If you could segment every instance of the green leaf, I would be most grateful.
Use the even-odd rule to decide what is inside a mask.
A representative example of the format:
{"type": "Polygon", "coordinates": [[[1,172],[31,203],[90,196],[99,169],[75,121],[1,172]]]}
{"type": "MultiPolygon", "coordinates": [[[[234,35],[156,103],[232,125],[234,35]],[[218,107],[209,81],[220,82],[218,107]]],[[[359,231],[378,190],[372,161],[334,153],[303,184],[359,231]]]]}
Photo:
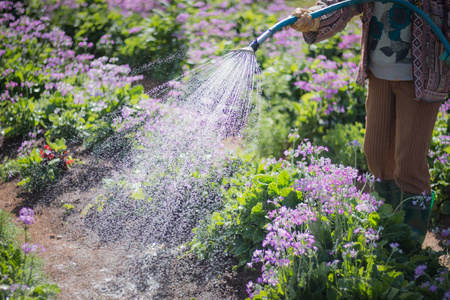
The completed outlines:
{"type": "Polygon", "coordinates": [[[445,202],[441,204],[440,208],[440,212],[445,215],[450,215],[450,200],[449,200],[445,201],[445,202]]]}
{"type": "Polygon", "coordinates": [[[252,208],[251,213],[254,214],[260,214],[262,210],[262,204],[263,203],[259,202],[252,208]]]}
{"type": "Polygon", "coordinates": [[[235,255],[238,256],[243,253],[248,251],[249,249],[248,245],[244,242],[241,242],[234,252],[235,255]]]}
{"type": "Polygon", "coordinates": [[[429,258],[428,256],[420,255],[414,255],[414,256],[410,258],[410,264],[413,265],[417,265],[425,263],[429,260],[429,258]]]}
{"type": "Polygon", "coordinates": [[[389,204],[384,204],[380,206],[379,206],[377,210],[378,214],[383,215],[388,215],[392,214],[393,210],[392,206],[389,204]]]}
{"type": "Polygon", "coordinates": [[[410,231],[410,227],[406,224],[393,224],[395,225],[390,225],[386,227],[382,233],[382,237],[383,239],[387,239],[390,241],[400,241],[403,239],[408,235],[410,231]]]}
{"type": "Polygon", "coordinates": [[[398,299],[405,300],[414,300],[423,299],[423,297],[419,297],[421,296],[417,294],[412,292],[408,292],[404,293],[398,297],[398,299]]]}
{"type": "Polygon", "coordinates": [[[258,175],[253,179],[259,183],[267,185],[271,184],[270,183],[275,181],[275,179],[271,176],[263,174],[259,175],[258,175]]]}
{"type": "Polygon", "coordinates": [[[254,243],[257,243],[263,241],[265,239],[266,235],[267,232],[265,230],[257,229],[254,233],[252,239],[254,243]]]}
{"type": "Polygon", "coordinates": [[[18,186],[22,186],[25,185],[30,182],[30,178],[28,177],[24,179],[17,183],[18,186]]]}
{"type": "Polygon", "coordinates": [[[390,287],[392,288],[390,288],[384,292],[383,297],[385,299],[392,300],[396,299],[397,294],[399,293],[399,289],[390,287]]]}
{"type": "Polygon", "coordinates": [[[370,224],[370,226],[375,227],[378,225],[378,222],[380,218],[378,214],[375,212],[373,212],[369,215],[368,220],[370,224]]]}
{"type": "Polygon", "coordinates": [[[282,203],[283,205],[291,208],[295,208],[298,204],[299,202],[297,197],[297,193],[294,192],[292,188],[285,188],[281,191],[281,195],[283,198],[282,203]]]}
{"type": "Polygon", "coordinates": [[[278,176],[277,178],[277,182],[278,186],[282,187],[286,187],[290,185],[290,176],[288,172],[286,171],[282,171],[278,176]]]}
{"type": "Polygon", "coordinates": [[[270,196],[278,196],[280,193],[280,191],[277,184],[275,182],[271,182],[268,187],[268,192],[270,196]]]}
{"type": "Polygon", "coordinates": [[[395,279],[391,280],[391,284],[390,282],[391,287],[395,287],[400,288],[402,287],[404,281],[404,277],[403,273],[399,272],[393,271],[388,274],[395,279]]]}
{"type": "Polygon", "coordinates": [[[283,188],[281,191],[280,196],[285,197],[289,196],[290,194],[294,192],[293,188],[283,188]]]}

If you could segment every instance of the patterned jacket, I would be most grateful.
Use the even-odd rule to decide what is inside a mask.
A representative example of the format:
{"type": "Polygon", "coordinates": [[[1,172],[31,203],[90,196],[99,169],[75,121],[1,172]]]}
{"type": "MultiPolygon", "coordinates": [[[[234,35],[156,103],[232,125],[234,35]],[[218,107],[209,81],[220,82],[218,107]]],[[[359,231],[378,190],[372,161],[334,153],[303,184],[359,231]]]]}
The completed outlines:
{"type": "MultiPolygon", "coordinates": [[[[449,71],[450,67],[437,58],[443,53],[444,48],[425,21],[413,12],[411,21],[412,25],[412,37],[411,41],[412,51],[413,77],[415,88],[415,98],[429,102],[437,102],[446,99],[450,90],[450,75],[449,71]]],[[[346,25],[353,17],[362,13],[362,32],[361,43],[362,49],[357,78],[357,82],[362,85],[368,76],[369,69],[367,43],[369,31],[369,24],[372,17],[373,9],[373,3],[368,3],[348,7],[321,17],[320,20],[320,26],[318,32],[312,32],[304,33],[305,41],[310,44],[319,42],[330,37],[344,29],[346,25]]],[[[424,0],[419,6],[435,22],[444,34],[450,41],[450,0],[424,0]]],[[[335,0],[324,0],[316,3],[317,4],[309,9],[312,11],[317,10],[325,6],[334,4],[341,1],[335,0]]]]}

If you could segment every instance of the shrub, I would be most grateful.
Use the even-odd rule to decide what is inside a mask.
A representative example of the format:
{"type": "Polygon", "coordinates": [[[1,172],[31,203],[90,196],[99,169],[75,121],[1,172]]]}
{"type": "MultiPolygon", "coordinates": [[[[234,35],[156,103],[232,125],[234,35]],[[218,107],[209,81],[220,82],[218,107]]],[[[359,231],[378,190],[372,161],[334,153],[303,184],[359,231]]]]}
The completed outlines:
{"type": "Polygon", "coordinates": [[[75,161],[66,150],[65,142],[62,138],[54,143],[49,142],[40,152],[37,148],[33,149],[29,156],[22,156],[17,159],[17,163],[20,167],[19,173],[22,178],[18,185],[23,187],[24,190],[29,192],[34,191],[39,191],[56,182],[61,178],[62,174],[70,168],[75,162],[75,161]]]}

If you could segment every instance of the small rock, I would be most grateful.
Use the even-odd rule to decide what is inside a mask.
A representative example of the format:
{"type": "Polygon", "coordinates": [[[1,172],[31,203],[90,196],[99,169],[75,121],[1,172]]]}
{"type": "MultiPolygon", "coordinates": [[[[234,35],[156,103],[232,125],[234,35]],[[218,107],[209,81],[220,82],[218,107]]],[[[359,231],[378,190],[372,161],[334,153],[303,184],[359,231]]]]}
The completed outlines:
{"type": "Polygon", "coordinates": [[[50,239],[55,239],[55,235],[50,235],[50,237],[49,235],[50,239]]]}

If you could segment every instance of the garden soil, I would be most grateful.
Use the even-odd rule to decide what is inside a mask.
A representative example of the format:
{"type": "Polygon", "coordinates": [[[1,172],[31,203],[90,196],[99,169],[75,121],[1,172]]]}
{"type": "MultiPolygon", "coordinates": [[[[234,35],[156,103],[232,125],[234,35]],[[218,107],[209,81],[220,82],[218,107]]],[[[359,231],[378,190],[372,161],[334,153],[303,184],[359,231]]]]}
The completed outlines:
{"type": "MultiPolygon", "coordinates": [[[[182,256],[182,253],[170,249],[170,245],[160,245],[155,248],[134,251],[119,243],[103,243],[85,224],[85,220],[81,215],[82,210],[102,191],[101,179],[108,176],[113,169],[113,165],[106,160],[78,156],[85,164],[75,166],[58,184],[39,193],[29,194],[23,193],[17,185],[17,180],[0,184],[0,207],[16,215],[23,206],[34,208],[36,216],[36,223],[30,226],[31,242],[45,246],[46,251],[40,254],[44,264],[44,270],[50,282],[59,284],[61,291],[57,299],[190,299],[245,299],[247,295],[245,289],[246,282],[257,279],[258,273],[233,268],[237,261],[218,253],[212,261],[201,261],[191,256],[182,256]],[[73,205],[73,209],[67,210],[63,204],[73,205]]],[[[425,245],[437,250],[441,247],[433,234],[429,232],[426,238],[425,245]]],[[[5,152],[9,147],[3,147],[0,139],[0,149],[5,152]]]]}

